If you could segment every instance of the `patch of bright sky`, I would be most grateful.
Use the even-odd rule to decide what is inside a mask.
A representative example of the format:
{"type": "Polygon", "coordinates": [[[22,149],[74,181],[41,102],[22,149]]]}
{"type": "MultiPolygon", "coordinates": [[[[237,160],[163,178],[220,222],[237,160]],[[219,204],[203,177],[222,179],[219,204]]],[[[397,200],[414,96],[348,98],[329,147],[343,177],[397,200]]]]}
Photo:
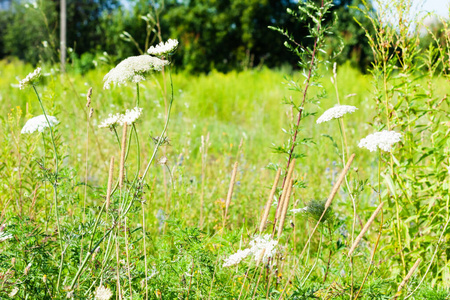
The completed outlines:
{"type": "Polygon", "coordinates": [[[422,10],[427,12],[431,12],[435,13],[440,16],[448,18],[449,16],[449,10],[450,0],[431,0],[419,1],[415,0],[413,5],[418,5],[420,8],[421,2],[423,2],[422,6],[422,10]]]}
{"type": "MultiPolygon", "coordinates": [[[[429,13],[435,14],[441,17],[449,18],[449,12],[450,0],[411,0],[412,6],[411,13],[416,14],[414,13],[419,13],[419,15],[423,15],[429,13]]],[[[394,1],[390,0],[373,0],[372,2],[376,10],[379,6],[379,3],[386,5],[391,6],[394,1]]]]}

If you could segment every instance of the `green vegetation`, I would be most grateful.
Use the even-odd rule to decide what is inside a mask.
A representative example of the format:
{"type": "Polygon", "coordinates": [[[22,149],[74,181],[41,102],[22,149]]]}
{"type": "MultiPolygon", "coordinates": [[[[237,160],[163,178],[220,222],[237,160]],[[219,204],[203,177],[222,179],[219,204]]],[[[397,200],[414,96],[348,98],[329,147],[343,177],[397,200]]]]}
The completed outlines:
{"type": "Polygon", "coordinates": [[[301,70],[286,67],[278,69],[262,68],[194,76],[187,71],[172,72],[178,53],[164,54],[173,63],[158,72],[156,57],[153,72],[131,69],[133,84],[103,89],[103,78],[116,64],[98,63],[96,68],[59,74],[50,62],[41,64],[42,76],[19,90],[19,84],[34,68],[17,60],[0,61],[0,173],[0,298],[33,299],[238,299],[449,299],[450,268],[448,238],[450,217],[449,102],[446,95],[450,68],[446,44],[450,42],[447,28],[444,35],[430,37],[432,46],[420,48],[419,36],[409,34],[417,19],[404,19],[397,28],[381,25],[386,13],[398,21],[410,12],[406,2],[400,0],[374,14],[369,6],[359,14],[368,21],[361,24],[373,56],[373,65],[365,75],[348,62],[338,67],[334,62],[340,49],[328,41],[334,30],[331,2],[305,4],[289,14],[300,21],[311,22],[309,42],[302,46],[284,29],[271,28],[288,40],[287,44],[301,70]],[[123,113],[136,107],[144,109],[137,120],[100,127],[109,114],[123,113]],[[21,133],[27,120],[45,114],[43,132],[21,133]],[[385,130],[389,136],[376,140],[367,135],[385,130]],[[55,116],[61,123],[48,128],[48,116],[55,116]]]}
{"type": "MultiPolygon", "coordinates": [[[[95,67],[95,63],[102,63],[106,51],[108,60],[114,64],[131,55],[139,55],[153,44],[173,37],[180,41],[180,48],[175,58],[175,68],[197,73],[205,73],[215,70],[226,72],[264,66],[272,68],[284,65],[295,66],[297,61],[283,46],[284,38],[277,33],[267,30],[267,26],[279,26],[295,36],[298,41],[305,45],[312,43],[308,35],[308,28],[312,23],[308,18],[300,21],[285,13],[287,9],[296,10],[296,1],[284,0],[229,0],[225,1],[205,0],[162,0],[152,1],[132,0],[128,1],[106,0],[93,1],[67,0],[68,9],[67,24],[67,45],[69,49],[68,62],[73,69],[83,73],[95,67]]],[[[36,0],[36,5],[15,3],[9,11],[0,11],[0,59],[14,56],[36,65],[40,61],[57,63],[59,59],[59,2],[52,0],[36,0]]],[[[348,60],[364,71],[373,58],[362,28],[355,22],[355,18],[364,24],[371,25],[357,10],[351,7],[361,5],[361,0],[339,0],[330,9],[332,13],[326,16],[326,23],[333,23],[333,14],[339,15],[338,23],[327,41],[335,47],[341,46],[343,39],[345,50],[338,63],[348,60]]]]}

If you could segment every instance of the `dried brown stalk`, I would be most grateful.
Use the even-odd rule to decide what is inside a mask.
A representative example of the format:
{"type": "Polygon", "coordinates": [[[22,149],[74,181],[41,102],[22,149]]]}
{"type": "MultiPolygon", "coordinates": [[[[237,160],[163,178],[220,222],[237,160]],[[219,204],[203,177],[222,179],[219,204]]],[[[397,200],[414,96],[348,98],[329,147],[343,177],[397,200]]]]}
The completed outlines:
{"type": "Polygon", "coordinates": [[[277,234],[278,238],[280,237],[283,229],[287,213],[288,207],[293,185],[293,179],[291,178],[288,183],[288,188],[284,201],[283,205],[281,209],[281,216],[279,221],[279,225],[277,234]]]}
{"type": "Polygon", "coordinates": [[[360,233],[355,240],[352,246],[349,251],[348,256],[350,257],[353,253],[360,241],[364,235],[366,233],[378,214],[382,209],[384,202],[383,202],[379,204],[379,205],[367,222],[360,233]]]}
{"type": "Polygon", "coordinates": [[[226,201],[225,214],[224,213],[223,227],[225,227],[226,218],[227,216],[229,207],[231,202],[233,191],[234,186],[236,178],[237,172],[238,162],[235,162],[231,178],[228,192],[226,201]]]}
{"type": "MultiPolygon", "coordinates": [[[[321,216],[310,234],[308,239],[293,269],[291,270],[295,270],[301,257],[302,257],[319,225],[327,211],[328,207],[331,205],[332,201],[344,179],[349,169],[351,164],[354,160],[355,154],[352,154],[349,159],[346,165],[342,171],[329,196],[325,205],[325,208],[321,216]]],[[[292,271],[278,299],[281,300],[283,297],[285,291],[295,272],[292,271]]]]}
{"type": "Polygon", "coordinates": [[[348,161],[340,175],[329,196],[325,205],[325,212],[331,204],[332,201],[339,189],[353,161],[355,157],[355,156],[354,152],[350,157],[348,161]]]}
{"type": "MultiPolygon", "coordinates": [[[[277,209],[275,217],[274,226],[275,226],[281,214],[282,209],[285,199],[288,188],[284,183],[282,193],[278,202],[277,209]]],[[[287,174],[285,178],[285,182],[289,183],[292,176],[293,170],[295,166],[295,158],[294,158],[291,163],[287,174]]]]}
{"type": "Polygon", "coordinates": [[[261,222],[260,226],[259,230],[261,234],[264,229],[265,225],[267,221],[267,220],[273,200],[279,180],[281,172],[281,168],[279,168],[276,175],[275,180],[273,185],[268,199],[266,203],[265,209],[261,222]]]}
{"type": "Polygon", "coordinates": [[[398,286],[398,290],[396,294],[393,299],[397,299],[401,294],[403,287],[406,286],[406,285],[408,281],[412,276],[417,268],[421,262],[421,258],[418,258],[413,266],[408,273],[404,278],[400,285],[398,286]]]}

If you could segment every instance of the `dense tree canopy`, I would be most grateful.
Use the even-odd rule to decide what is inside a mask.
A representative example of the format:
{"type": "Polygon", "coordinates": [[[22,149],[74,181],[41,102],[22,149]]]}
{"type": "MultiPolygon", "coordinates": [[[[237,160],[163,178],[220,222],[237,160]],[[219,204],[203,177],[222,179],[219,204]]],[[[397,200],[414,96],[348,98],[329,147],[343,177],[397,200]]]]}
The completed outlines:
{"type": "MultiPolygon", "coordinates": [[[[263,65],[276,67],[286,64],[296,66],[295,56],[291,55],[283,45],[284,39],[278,32],[268,29],[268,25],[285,29],[296,38],[299,43],[308,45],[311,41],[307,35],[308,22],[300,22],[285,12],[288,8],[296,11],[297,2],[289,0],[170,0],[160,3],[137,0],[124,7],[122,2],[115,0],[68,0],[68,44],[74,50],[69,57],[83,67],[92,67],[94,58],[106,51],[112,60],[120,60],[128,56],[142,53],[147,44],[174,37],[180,40],[180,51],[176,65],[193,72],[207,72],[213,69],[225,72],[234,69],[242,69],[263,65]]],[[[59,0],[40,0],[36,8],[32,6],[14,5],[13,10],[0,13],[0,30],[5,32],[0,39],[0,53],[2,57],[12,55],[32,63],[37,63],[39,59],[58,61],[59,0]]],[[[345,46],[341,60],[352,59],[354,64],[364,68],[371,59],[369,50],[361,45],[366,45],[364,30],[355,22],[355,18],[362,22],[367,22],[357,9],[351,7],[360,5],[360,0],[335,0],[333,13],[326,22],[337,22],[334,28],[334,38],[328,42],[337,47],[343,39],[345,46]]]]}

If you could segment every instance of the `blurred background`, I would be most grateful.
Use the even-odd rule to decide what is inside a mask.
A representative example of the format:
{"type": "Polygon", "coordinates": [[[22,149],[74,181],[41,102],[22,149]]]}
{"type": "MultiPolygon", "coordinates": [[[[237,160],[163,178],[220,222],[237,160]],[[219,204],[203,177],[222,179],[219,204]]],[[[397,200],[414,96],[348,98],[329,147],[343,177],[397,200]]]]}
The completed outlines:
{"type": "MultiPolygon", "coordinates": [[[[307,35],[308,22],[298,22],[285,11],[290,8],[294,10],[299,1],[285,0],[169,0],[163,1],[135,0],[131,1],[117,0],[66,0],[67,4],[67,60],[67,67],[73,71],[83,74],[101,64],[114,64],[130,55],[138,55],[151,45],[170,38],[179,39],[181,47],[175,58],[175,68],[193,73],[207,73],[213,70],[224,72],[262,67],[279,68],[285,65],[296,66],[296,56],[290,54],[283,44],[285,37],[267,27],[276,26],[287,30],[304,46],[311,42],[307,35]]],[[[38,0],[31,2],[20,0],[0,0],[0,60],[16,58],[35,65],[39,62],[58,63],[60,58],[60,0],[38,0]]],[[[364,30],[358,23],[370,31],[372,27],[359,9],[369,9],[376,13],[376,7],[383,4],[356,0],[335,0],[333,9],[338,18],[330,43],[336,50],[343,44],[343,53],[336,58],[338,63],[348,62],[354,67],[364,72],[372,61],[372,54],[366,39],[364,30]]],[[[425,49],[430,42],[429,30],[438,35],[443,24],[440,19],[448,15],[447,0],[430,0],[413,3],[417,9],[438,12],[432,16],[423,14],[418,22],[426,24],[430,29],[418,31],[423,37],[421,41],[425,49]]]]}

